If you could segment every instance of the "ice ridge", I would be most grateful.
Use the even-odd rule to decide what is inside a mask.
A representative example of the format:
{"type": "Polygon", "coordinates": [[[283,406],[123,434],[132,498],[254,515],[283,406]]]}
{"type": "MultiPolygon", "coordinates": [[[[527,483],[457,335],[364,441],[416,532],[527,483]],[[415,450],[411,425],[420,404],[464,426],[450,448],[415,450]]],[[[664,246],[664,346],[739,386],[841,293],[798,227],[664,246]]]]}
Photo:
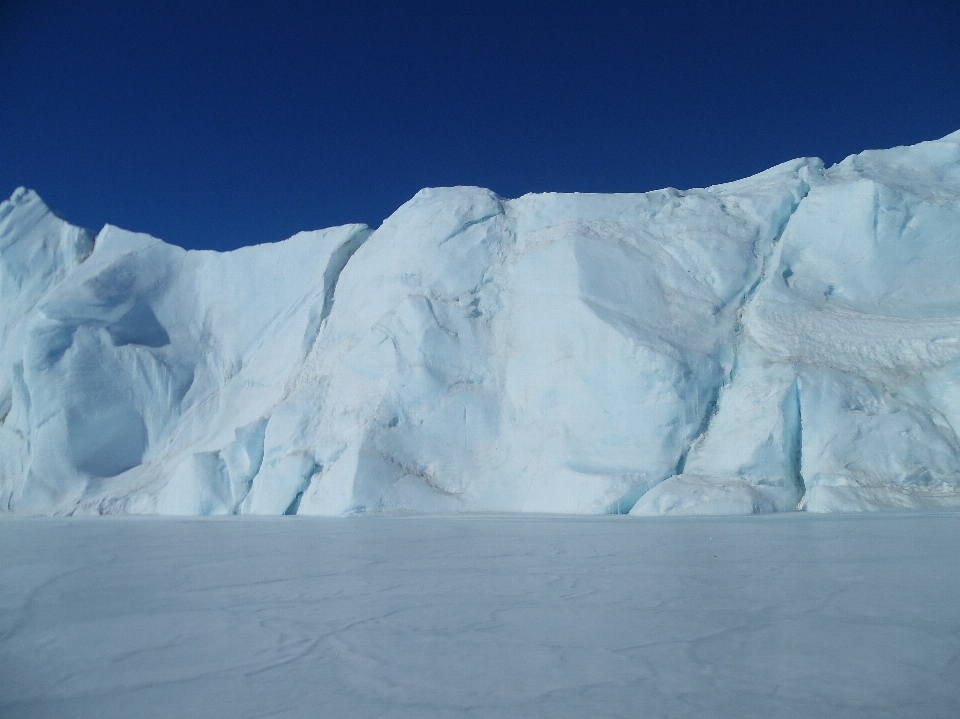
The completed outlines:
{"type": "Polygon", "coordinates": [[[783,511],[864,511],[960,507],[960,136],[960,131],[934,142],[855,155],[828,169],[818,159],[796,159],[744,180],[708,188],[613,195],[541,194],[506,200],[480,187],[424,189],[373,231],[360,224],[301,233],[288,240],[224,253],[188,251],[108,225],[95,236],[55,216],[35,193],[20,187],[0,208],[0,511],[13,513],[328,514],[387,511],[732,514],[783,511]]]}

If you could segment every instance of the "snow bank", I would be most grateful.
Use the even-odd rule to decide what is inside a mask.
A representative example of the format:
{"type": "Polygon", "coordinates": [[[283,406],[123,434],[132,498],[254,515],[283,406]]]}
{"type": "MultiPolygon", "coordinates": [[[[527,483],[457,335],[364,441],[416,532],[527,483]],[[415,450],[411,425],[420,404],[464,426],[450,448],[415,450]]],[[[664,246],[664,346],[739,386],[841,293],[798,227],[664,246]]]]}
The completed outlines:
{"type": "Polygon", "coordinates": [[[852,511],[960,506],[960,132],[936,142],[860,154],[826,170],[818,160],[794,160],[742,181],[700,190],[617,195],[530,195],[508,202],[481,188],[424,189],[373,232],[359,225],[300,234],[288,241],[225,253],[190,252],[108,226],[95,238],[55,217],[31,191],[18,190],[0,209],[0,506],[19,513],[115,512],[184,514],[515,511],[576,513],[733,514],[789,510],[852,511]]]}

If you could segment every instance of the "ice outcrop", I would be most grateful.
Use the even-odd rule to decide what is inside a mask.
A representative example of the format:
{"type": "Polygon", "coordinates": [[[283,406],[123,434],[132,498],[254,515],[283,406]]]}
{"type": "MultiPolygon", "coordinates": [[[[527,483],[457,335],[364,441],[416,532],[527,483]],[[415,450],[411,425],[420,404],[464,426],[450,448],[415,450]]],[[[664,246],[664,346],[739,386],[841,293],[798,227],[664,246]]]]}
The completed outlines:
{"type": "Polygon", "coordinates": [[[19,190],[0,207],[0,339],[0,391],[5,399],[0,436],[0,505],[17,512],[38,513],[136,511],[133,505],[146,499],[153,511],[176,513],[232,513],[247,494],[260,465],[266,416],[283,396],[287,382],[309,351],[334,294],[325,273],[337,267],[370,233],[361,225],[300,234],[278,245],[245,248],[232,253],[188,252],[150,237],[107,226],[94,238],[56,217],[33,192],[19,190]]]}
{"type": "Polygon", "coordinates": [[[190,252],[108,226],[96,238],[54,216],[34,193],[19,189],[0,211],[0,508],[17,513],[123,512],[193,514],[258,513],[340,514],[361,511],[713,514],[960,507],[960,132],[913,147],[862,153],[826,170],[815,158],[792,161],[745,180],[705,189],[617,195],[545,194],[506,200],[480,188],[424,189],[373,232],[360,225],[328,229],[230,253],[190,252]]]}

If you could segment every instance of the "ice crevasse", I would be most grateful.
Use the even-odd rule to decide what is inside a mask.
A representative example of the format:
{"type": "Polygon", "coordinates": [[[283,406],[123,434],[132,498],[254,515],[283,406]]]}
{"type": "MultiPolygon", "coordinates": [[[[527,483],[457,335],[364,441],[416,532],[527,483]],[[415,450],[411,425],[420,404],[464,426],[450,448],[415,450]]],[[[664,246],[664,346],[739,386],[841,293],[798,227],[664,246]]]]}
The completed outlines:
{"type": "Polygon", "coordinates": [[[361,224],[301,233],[285,241],[221,253],[186,250],[108,225],[95,236],[58,218],[33,191],[18,189],[0,210],[0,513],[321,514],[392,511],[689,514],[960,508],[960,136],[959,131],[935,142],[855,155],[828,169],[817,159],[793,160],[741,181],[686,192],[669,189],[639,194],[535,194],[508,201],[483,188],[424,189],[373,231],[361,224]]]}

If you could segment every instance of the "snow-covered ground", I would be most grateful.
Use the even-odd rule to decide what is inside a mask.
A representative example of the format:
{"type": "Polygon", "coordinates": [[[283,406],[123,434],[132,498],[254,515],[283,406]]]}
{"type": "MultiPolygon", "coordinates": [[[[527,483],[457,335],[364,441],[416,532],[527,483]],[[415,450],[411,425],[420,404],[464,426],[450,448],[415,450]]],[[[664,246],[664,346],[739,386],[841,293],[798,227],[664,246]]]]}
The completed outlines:
{"type": "Polygon", "coordinates": [[[680,518],[503,516],[193,519],[132,518],[7,520],[0,523],[0,717],[15,718],[286,717],[565,717],[950,718],[960,716],[960,518],[949,514],[812,515],[794,514],[746,518],[680,518]]]}

